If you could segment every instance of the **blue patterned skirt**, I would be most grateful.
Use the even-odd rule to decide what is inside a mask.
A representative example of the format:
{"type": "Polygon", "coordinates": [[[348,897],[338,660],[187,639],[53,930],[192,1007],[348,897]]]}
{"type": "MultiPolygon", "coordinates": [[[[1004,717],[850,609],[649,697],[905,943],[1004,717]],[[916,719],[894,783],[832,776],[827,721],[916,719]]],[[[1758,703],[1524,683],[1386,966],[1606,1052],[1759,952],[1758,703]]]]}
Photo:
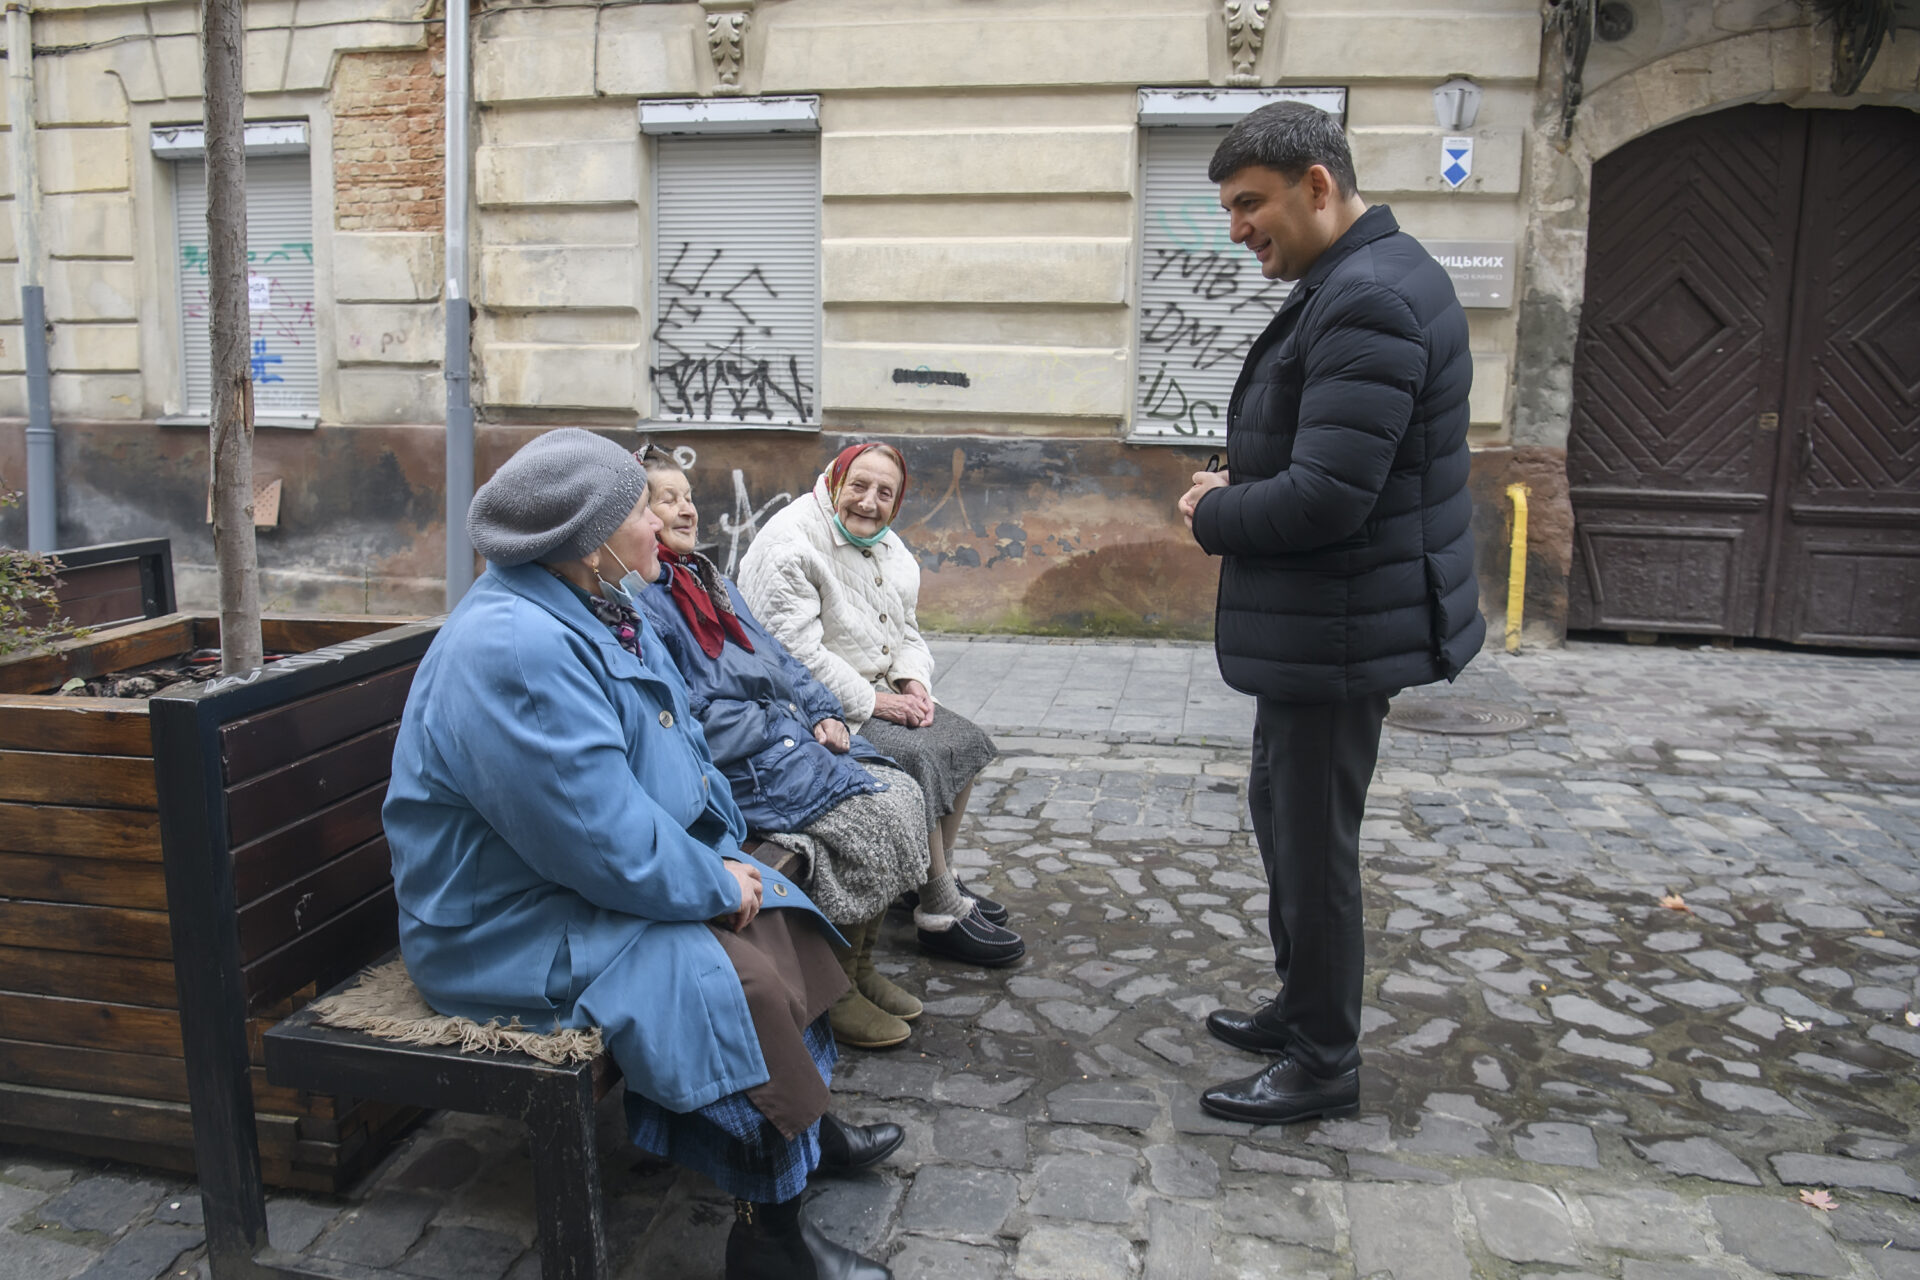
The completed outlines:
{"type": "MultiPolygon", "coordinates": [[[[645,1151],[701,1173],[734,1198],[762,1203],[783,1203],[799,1195],[820,1158],[819,1125],[817,1121],[792,1141],[784,1139],[743,1091],[728,1094],[691,1113],[675,1113],[629,1090],[624,1103],[634,1145],[645,1151]]],[[[838,1050],[825,1015],[806,1027],[802,1038],[823,1082],[830,1085],[838,1050]]]]}

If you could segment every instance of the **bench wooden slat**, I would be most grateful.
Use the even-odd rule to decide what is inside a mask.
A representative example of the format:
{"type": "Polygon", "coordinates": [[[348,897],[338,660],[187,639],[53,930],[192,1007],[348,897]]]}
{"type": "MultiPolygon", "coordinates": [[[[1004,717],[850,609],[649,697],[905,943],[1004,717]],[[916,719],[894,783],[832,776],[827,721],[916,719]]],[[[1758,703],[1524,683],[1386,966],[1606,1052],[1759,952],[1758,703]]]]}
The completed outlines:
{"type": "Polygon", "coordinates": [[[382,834],[381,809],[386,793],[385,780],[236,849],[232,855],[236,900],[243,906],[285,885],[338,856],[382,834]]]}
{"type": "Polygon", "coordinates": [[[97,632],[85,639],[57,642],[53,651],[0,662],[0,691],[15,693],[42,693],[56,689],[70,677],[90,678],[162,661],[195,648],[193,618],[178,613],[97,632]]]}
{"type": "Polygon", "coordinates": [[[14,852],[55,854],[60,856],[162,862],[162,847],[154,811],[108,809],[0,802],[0,847],[14,852]]]}
{"type": "Polygon", "coordinates": [[[230,786],[238,784],[397,719],[401,715],[418,664],[410,664],[225,726],[220,730],[225,776],[230,786]]]}
{"type": "Polygon", "coordinates": [[[243,972],[250,1014],[264,1010],[311,984],[325,990],[358,970],[367,959],[393,947],[397,941],[397,904],[390,882],[380,890],[276,950],[244,965],[243,972]]]}
{"type": "Polygon", "coordinates": [[[132,910],[127,908],[0,900],[0,936],[13,946],[96,955],[165,960],[171,956],[172,941],[166,912],[132,910]]]}
{"type": "Polygon", "coordinates": [[[66,752],[100,755],[151,756],[150,722],[144,700],[91,697],[65,697],[49,703],[44,695],[0,694],[0,749],[66,752]]]}
{"type": "Polygon", "coordinates": [[[323,927],[345,909],[384,889],[391,893],[391,857],[385,836],[378,836],[320,868],[241,908],[237,914],[242,957],[249,963],[301,937],[306,931],[323,927]]]}
{"type": "Polygon", "coordinates": [[[20,994],[97,1000],[164,1009],[176,1008],[177,990],[173,967],[169,961],[96,956],[80,953],[0,946],[0,989],[20,994]]]}
{"type": "Polygon", "coordinates": [[[0,800],[69,806],[154,809],[157,803],[151,756],[111,756],[56,752],[0,750],[0,800]]]}
{"type": "Polygon", "coordinates": [[[388,724],[228,789],[229,846],[238,847],[337,800],[385,780],[390,774],[393,748],[398,730],[397,724],[388,724]]]}
{"type": "MultiPolygon", "coordinates": [[[[186,1103],[189,1099],[186,1066],[181,1058],[0,1039],[0,1079],[37,1086],[186,1103]]],[[[271,1084],[260,1067],[252,1072],[256,1110],[290,1116],[301,1122],[321,1111],[327,1112],[326,1123],[339,1127],[332,1107],[315,1107],[315,1102],[332,1103],[331,1097],[315,1098],[308,1093],[271,1084]]]]}
{"type": "Polygon", "coordinates": [[[163,870],[155,863],[97,859],[78,860],[65,855],[20,854],[0,852],[0,897],[63,903],[121,907],[165,912],[167,904],[163,870]]]}
{"type": "Polygon", "coordinates": [[[0,1023],[15,1038],[32,1042],[180,1057],[183,1051],[178,1014],[172,1011],[94,1001],[23,995],[0,991],[0,1023]]]}

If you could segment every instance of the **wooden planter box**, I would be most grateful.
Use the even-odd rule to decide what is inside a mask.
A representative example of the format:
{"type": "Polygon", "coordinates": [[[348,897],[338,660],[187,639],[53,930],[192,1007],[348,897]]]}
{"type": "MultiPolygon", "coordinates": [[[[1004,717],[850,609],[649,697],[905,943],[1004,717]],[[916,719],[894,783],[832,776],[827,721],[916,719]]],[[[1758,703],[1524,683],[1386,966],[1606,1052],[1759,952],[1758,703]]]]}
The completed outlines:
{"type": "MultiPolygon", "coordinates": [[[[183,1171],[193,1170],[193,1137],[174,968],[148,707],[144,700],[53,696],[65,681],[135,668],[219,643],[217,618],[175,613],[105,631],[55,650],[0,659],[0,1141],[183,1171]]],[[[248,1038],[264,1177],[275,1186],[333,1192],[354,1181],[418,1113],[401,1108],[275,1088],[264,1081],[258,1032],[301,1001],[297,997],[263,1016],[248,1038]]],[[[393,628],[400,619],[331,616],[268,618],[262,624],[268,651],[305,652],[393,628]]]]}

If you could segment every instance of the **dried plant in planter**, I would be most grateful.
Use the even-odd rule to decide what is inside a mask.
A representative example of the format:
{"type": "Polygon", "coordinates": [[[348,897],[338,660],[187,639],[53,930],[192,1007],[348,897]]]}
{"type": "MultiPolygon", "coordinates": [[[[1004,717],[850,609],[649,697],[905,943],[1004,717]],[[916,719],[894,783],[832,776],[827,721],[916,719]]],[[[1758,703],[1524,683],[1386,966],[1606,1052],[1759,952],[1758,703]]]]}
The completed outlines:
{"type": "MultiPolygon", "coordinates": [[[[59,602],[56,590],[60,565],[55,557],[41,553],[0,546],[0,656],[27,649],[50,648],[55,641],[71,636],[84,637],[88,630],[74,628],[70,620],[58,614],[59,602]]],[[[0,509],[19,505],[19,492],[7,490],[0,481],[0,509]]]]}

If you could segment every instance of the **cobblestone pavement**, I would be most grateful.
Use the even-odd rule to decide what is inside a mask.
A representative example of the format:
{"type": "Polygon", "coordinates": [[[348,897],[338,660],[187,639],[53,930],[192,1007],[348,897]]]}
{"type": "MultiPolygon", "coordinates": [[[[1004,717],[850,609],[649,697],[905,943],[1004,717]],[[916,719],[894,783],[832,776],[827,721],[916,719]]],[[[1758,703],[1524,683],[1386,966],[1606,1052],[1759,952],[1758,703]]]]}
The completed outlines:
{"type": "MultiPolygon", "coordinates": [[[[1011,905],[1031,947],[1023,968],[991,973],[920,960],[904,919],[890,917],[882,950],[929,1008],[902,1050],[844,1056],[836,1085],[844,1115],[904,1122],[909,1144],[883,1170],[820,1189],[810,1210],[840,1239],[888,1258],[902,1278],[1503,1277],[1693,1280],[1781,1275],[1920,1280],[1920,1082],[1920,663],[1895,659],[1591,644],[1478,662],[1456,686],[1406,697],[1474,697],[1525,709],[1534,727],[1507,736],[1447,737],[1389,728],[1364,830],[1370,955],[1361,1115],[1283,1130],[1212,1121],[1197,1110],[1198,1090],[1260,1064],[1207,1038],[1200,1016],[1271,992],[1264,887],[1243,815],[1248,703],[1220,687],[1204,647],[945,639],[941,696],[996,729],[1004,755],[979,785],[957,862],[1011,905]],[[1830,1212],[1799,1202],[1814,1187],[1831,1191],[1830,1212]]],[[[270,1217],[280,1247],[442,1280],[537,1276],[524,1141],[513,1125],[444,1114],[425,1125],[350,1199],[275,1198],[270,1217]]],[[[0,1152],[0,1276],[147,1280],[200,1268],[192,1188],[157,1176],[0,1152]]],[[[622,1151],[609,1113],[607,1166],[615,1251],[627,1276],[716,1277],[731,1211],[709,1184],[622,1151]]]]}

